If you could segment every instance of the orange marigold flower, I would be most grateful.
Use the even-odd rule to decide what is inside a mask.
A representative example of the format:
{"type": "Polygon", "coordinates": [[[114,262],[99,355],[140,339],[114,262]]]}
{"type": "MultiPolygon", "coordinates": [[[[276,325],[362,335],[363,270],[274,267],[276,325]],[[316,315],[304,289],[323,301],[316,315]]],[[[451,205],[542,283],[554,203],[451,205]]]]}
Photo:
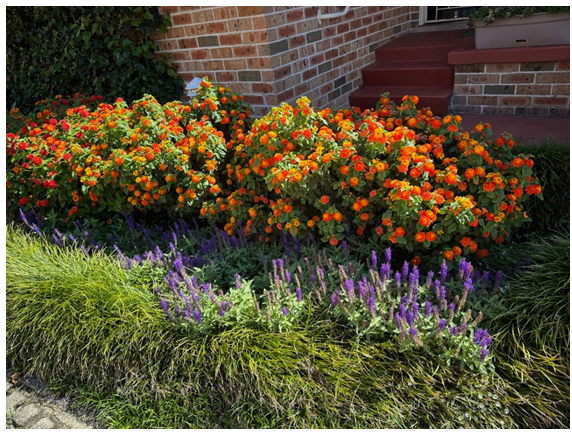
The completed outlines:
{"type": "Polygon", "coordinates": [[[424,227],[428,227],[430,224],[431,226],[431,220],[428,216],[424,215],[420,216],[419,223],[424,227]]]}
{"type": "Polygon", "coordinates": [[[322,218],[324,222],[329,222],[331,220],[332,216],[330,213],[327,212],[323,214],[322,218]]]}
{"type": "Polygon", "coordinates": [[[356,177],[352,177],[350,180],[350,184],[351,186],[355,186],[359,183],[359,179],[356,177]]]}
{"type": "Polygon", "coordinates": [[[404,229],[401,227],[397,227],[395,230],[395,234],[397,237],[401,237],[405,235],[405,229],[404,229]]]}
{"type": "Polygon", "coordinates": [[[481,249],[477,251],[476,254],[478,258],[484,258],[488,256],[489,255],[489,251],[486,249],[481,249]]]}
{"type": "Polygon", "coordinates": [[[524,164],[524,160],[522,158],[518,157],[512,160],[512,165],[515,167],[522,167],[524,164]]]}
{"type": "Polygon", "coordinates": [[[435,232],[431,231],[430,231],[426,233],[426,239],[431,242],[435,241],[436,237],[437,236],[435,232]]]}
{"type": "Polygon", "coordinates": [[[466,247],[470,245],[472,241],[471,240],[469,237],[464,237],[460,240],[460,244],[464,247],[466,247]]]}
{"type": "Polygon", "coordinates": [[[496,188],[496,186],[494,182],[487,182],[483,184],[483,189],[488,192],[493,192],[496,188]]]}
{"type": "Polygon", "coordinates": [[[445,182],[448,184],[453,185],[457,183],[457,177],[455,174],[451,173],[447,173],[445,177],[445,182]]]}
{"type": "Polygon", "coordinates": [[[342,220],[342,214],[339,212],[335,212],[333,215],[333,219],[336,221],[341,222],[342,220]]]}
{"type": "Polygon", "coordinates": [[[536,184],[534,184],[527,186],[526,189],[527,194],[531,195],[535,194],[536,195],[540,194],[542,192],[542,188],[541,186],[536,184]]]}
{"type": "Polygon", "coordinates": [[[416,241],[421,243],[425,241],[426,239],[426,234],[423,232],[419,232],[415,234],[415,239],[416,241]]]}
{"type": "Polygon", "coordinates": [[[323,195],[320,200],[322,204],[327,204],[329,201],[329,197],[325,195],[323,195]]]}
{"type": "Polygon", "coordinates": [[[452,260],[454,258],[455,254],[452,250],[448,250],[444,252],[444,257],[449,260],[452,260]]]}
{"type": "Polygon", "coordinates": [[[362,213],[360,216],[360,219],[363,221],[368,221],[369,217],[370,216],[366,213],[362,213]]]}

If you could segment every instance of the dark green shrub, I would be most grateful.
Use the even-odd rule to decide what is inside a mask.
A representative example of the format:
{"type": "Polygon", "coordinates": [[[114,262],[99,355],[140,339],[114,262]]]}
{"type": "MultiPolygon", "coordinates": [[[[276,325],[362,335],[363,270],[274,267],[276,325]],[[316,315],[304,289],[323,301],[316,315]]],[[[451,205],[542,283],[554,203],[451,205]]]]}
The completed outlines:
{"type": "Polygon", "coordinates": [[[114,101],[118,96],[128,100],[139,99],[145,93],[154,95],[161,103],[180,99],[183,81],[178,76],[170,60],[153,56],[158,44],[150,38],[159,30],[165,31],[170,22],[168,18],[160,15],[157,7],[86,7],[82,6],[64,7],[6,7],[7,38],[6,45],[7,73],[6,77],[7,107],[14,106],[25,112],[32,110],[36,101],[56,95],[72,95],[78,92],[88,95],[101,95],[107,100],[114,101]]]}
{"type": "Polygon", "coordinates": [[[514,147],[519,152],[530,153],[534,162],[534,171],[543,190],[543,200],[537,197],[531,196],[525,209],[532,220],[531,222],[526,222],[515,231],[515,236],[520,239],[533,233],[539,236],[547,236],[557,231],[564,223],[568,224],[570,217],[570,144],[549,140],[544,143],[533,145],[525,145],[514,147]]]}

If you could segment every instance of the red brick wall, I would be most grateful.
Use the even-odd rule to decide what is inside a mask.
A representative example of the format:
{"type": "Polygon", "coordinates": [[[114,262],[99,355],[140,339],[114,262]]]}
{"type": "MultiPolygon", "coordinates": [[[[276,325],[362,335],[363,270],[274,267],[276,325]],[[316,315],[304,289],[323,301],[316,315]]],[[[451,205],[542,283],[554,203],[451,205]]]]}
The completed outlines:
{"type": "Polygon", "coordinates": [[[418,7],[352,7],[345,17],[318,22],[318,9],[323,14],[342,10],[342,7],[280,7],[266,6],[244,7],[240,6],[206,7],[162,6],[160,12],[170,12],[173,25],[166,34],[157,38],[161,52],[170,53],[174,58],[180,76],[188,83],[194,78],[207,76],[212,82],[219,83],[243,94],[252,105],[257,115],[266,114],[270,108],[284,101],[292,103],[303,94],[309,97],[315,107],[334,107],[348,106],[348,95],[361,85],[361,68],[374,62],[374,49],[404,34],[418,24],[418,7]]]}
{"type": "Polygon", "coordinates": [[[455,75],[455,94],[453,98],[453,109],[458,113],[467,113],[489,115],[498,115],[570,117],[570,60],[565,61],[475,64],[469,65],[457,65],[455,75]]]}

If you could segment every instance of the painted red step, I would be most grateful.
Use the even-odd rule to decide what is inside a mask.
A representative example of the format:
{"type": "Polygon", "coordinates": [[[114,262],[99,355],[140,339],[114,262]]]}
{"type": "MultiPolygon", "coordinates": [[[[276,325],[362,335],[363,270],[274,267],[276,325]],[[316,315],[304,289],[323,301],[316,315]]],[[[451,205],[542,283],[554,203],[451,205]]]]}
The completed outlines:
{"type": "Polygon", "coordinates": [[[382,61],[366,67],[362,70],[363,86],[380,86],[384,85],[401,86],[405,86],[416,83],[422,84],[428,86],[454,86],[454,68],[446,63],[439,63],[434,61],[422,62],[400,61],[402,62],[392,61],[390,62],[382,61]]]}
{"type": "Polygon", "coordinates": [[[390,99],[400,104],[404,95],[416,95],[419,99],[418,108],[430,107],[434,114],[440,115],[444,115],[448,113],[451,100],[453,93],[453,88],[448,86],[425,86],[413,85],[411,86],[372,86],[364,87],[352,93],[349,97],[350,106],[358,107],[362,110],[370,109],[374,108],[379,100],[381,95],[387,92],[390,94],[390,99]]]}
{"type": "Polygon", "coordinates": [[[392,59],[393,60],[408,60],[412,61],[435,60],[443,60],[446,62],[448,53],[454,49],[474,46],[474,39],[468,36],[466,30],[461,29],[459,30],[427,32],[413,32],[397,39],[386,45],[379,47],[375,52],[376,62],[392,59]]]}

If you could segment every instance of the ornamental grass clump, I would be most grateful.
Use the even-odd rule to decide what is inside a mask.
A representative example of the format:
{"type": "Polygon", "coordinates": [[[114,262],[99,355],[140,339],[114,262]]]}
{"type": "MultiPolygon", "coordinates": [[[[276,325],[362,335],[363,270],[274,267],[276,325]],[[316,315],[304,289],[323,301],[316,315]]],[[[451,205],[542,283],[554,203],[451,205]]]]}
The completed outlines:
{"type": "MultiPolygon", "coordinates": [[[[368,342],[339,336],[345,325],[310,316],[305,322],[298,322],[280,333],[238,325],[210,334],[189,335],[164,314],[158,296],[132,282],[134,268],[127,270],[121,267],[117,259],[94,251],[87,258],[78,247],[58,247],[9,226],[7,244],[7,364],[26,372],[34,372],[46,380],[78,388],[89,405],[101,406],[101,416],[115,428],[268,428],[514,428],[505,384],[493,373],[485,374],[446,363],[420,347],[399,351],[398,341],[368,342]]],[[[280,265],[277,260],[277,275],[281,277],[280,265]]],[[[245,283],[239,278],[237,286],[244,287],[245,283]]]]}

